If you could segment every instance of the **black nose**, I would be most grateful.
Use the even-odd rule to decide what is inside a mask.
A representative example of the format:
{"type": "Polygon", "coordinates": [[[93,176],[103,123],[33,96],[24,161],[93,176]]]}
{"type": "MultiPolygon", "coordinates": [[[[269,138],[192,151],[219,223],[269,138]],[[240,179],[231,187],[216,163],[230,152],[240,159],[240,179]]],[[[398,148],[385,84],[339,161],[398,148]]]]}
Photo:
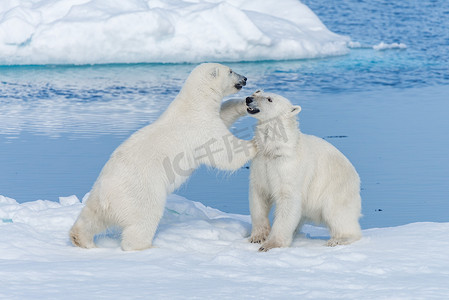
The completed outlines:
{"type": "Polygon", "coordinates": [[[253,97],[247,97],[246,100],[246,104],[251,104],[249,103],[253,102],[253,97]]]}
{"type": "Polygon", "coordinates": [[[242,77],[242,78],[240,82],[242,86],[245,86],[247,81],[247,78],[243,76],[242,77]]]}

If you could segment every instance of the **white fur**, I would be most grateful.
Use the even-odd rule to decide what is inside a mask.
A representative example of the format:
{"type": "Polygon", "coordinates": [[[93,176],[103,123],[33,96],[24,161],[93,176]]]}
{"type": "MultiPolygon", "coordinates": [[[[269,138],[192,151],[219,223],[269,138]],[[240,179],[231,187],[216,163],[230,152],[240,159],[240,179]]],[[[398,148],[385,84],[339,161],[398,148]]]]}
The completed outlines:
{"type": "Polygon", "coordinates": [[[235,73],[227,67],[219,64],[201,64],[192,71],[178,95],[163,114],[152,124],[140,129],[115,150],[101,172],[80,215],[71,230],[70,236],[74,245],[86,248],[95,247],[94,236],[112,225],[122,227],[122,250],[139,250],[151,247],[152,241],[165,207],[166,197],[182,184],[201,163],[225,170],[236,170],[255,155],[256,150],[252,142],[241,140],[233,136],[226,127],[246,110],[244,102],[234,100],[226,105],[221,113],[227,125],[220,119],[220,105],[223,97],[238,91],[237,83],[245,84],[246,78],[235,73]]]}
{"type": "Polygon", "coordinates": [[[291,244],[294,233],[307,221],[327,225],[332,238],[327,242],[328,246],[348,244],[361,238],[361,231],[358,220],[361,214],[360,179],[355,169],[346,157],[332,145],[321,138],[301,133],[298,127],[297,115],[302,109],[298,106],[292,106],[288,100],[279,95],[258,91],[247,99],[248,113],[259,120],[256,129],[255,136],[258,152],[252,162],[250,170],[250,211],[253,226],[250,241],[256,243],[263,243],[258,251],[265,251],[277,247],[287,247],[291,244]],[[273,203],[276,207],[274,221],[271,230],[268,215],[273,203]]]}

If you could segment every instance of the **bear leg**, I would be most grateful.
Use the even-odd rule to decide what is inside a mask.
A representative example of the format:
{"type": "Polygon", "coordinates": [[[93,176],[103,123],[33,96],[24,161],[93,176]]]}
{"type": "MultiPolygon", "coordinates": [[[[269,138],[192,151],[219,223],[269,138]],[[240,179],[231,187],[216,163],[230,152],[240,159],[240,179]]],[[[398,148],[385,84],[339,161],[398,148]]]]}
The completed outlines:
{"type": "Polygon", "coordinates": [[[131,225],[124,228],[122,232],[122,239],[121,246],[122,250],[127,251],[137,251],[147,249],[152,246],[152,240],[154,236],[157,226],[157,224],[152,227],[154,228],[148,228],[152,226],[138,224],[134,224],[136,225],[131,225]]]}
{"type": "Polygon", "coordinates": [[[142,250],[150,248],[159,223],[163,215],[165,206],[165,197],[162,193],[158,195],[154,193],[144,205],[143,201],[137,208],[132,219],[130,217],[126,224],[120,224],[123,226],[121,248],[125,251],[131,251],[142,250]]]}
{"type": "Polygon", "coordinates": [[[96,214],[87,206],[82,209],[82,210],[77,220],[70,230],[70,238],[73,245],[83,248],[95,248],[96,246],[94,242],[94,236],[98,233],[106,229],[103,222],[98,219],[98,214],[96,214]]]}
{"type": "Polygon", "coordinates": [[[328,217],[326,221],[331,235],[331,239],[325,245],[332,247],[339,245],[346,245],[359,240],[362,236],[360,225],[358,221],[358,216],[357,212],[352,215],[344,214],[339,215],[335,215],[330,218],[328,217]]]}
{"type": "Polygon", "coordinates": [[[280,195],[286,195],[276,198],[276,205],[275,216],[272,228],[267,240],[263,243],[259,249],[259,251],[265,252],[273,248],[288,247],[292,243],[294,232],[295,234],[296,229],[300,223],[301,217],[301,201],[298,197],[289,196],[292,194],[284,190],[284,193],[280,195]]]}
{"type": "Polygon", "coordinates": [[[250,235],[249,241],[252,243],[263,243],[267,238],[270,232],[271,226],[268,218],[271,207],[271,202],[270,202],[266,192],[260,191],[260,187],[255,184],[251,183],[250,188],[250,210],[252,226],[251,237],[250,235]]]}

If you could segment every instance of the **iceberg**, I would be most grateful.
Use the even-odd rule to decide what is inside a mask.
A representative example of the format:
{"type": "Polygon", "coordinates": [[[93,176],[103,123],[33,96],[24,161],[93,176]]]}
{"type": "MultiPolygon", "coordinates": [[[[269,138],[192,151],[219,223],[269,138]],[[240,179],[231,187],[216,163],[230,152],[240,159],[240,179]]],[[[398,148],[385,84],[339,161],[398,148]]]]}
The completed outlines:
{"type": "Polygon", "coordinates": [[[307,6],[296,0],[275,1],[237,0],[226,1],[214,0],[120,0],[6,0],[0,7],[0,65],[59,64],[149,63],[196,63],[204,61],[233,62],[238,61],[282,60],[323,57],[347,54],[349,50],[350,38],[331,32],[307,6]]]}

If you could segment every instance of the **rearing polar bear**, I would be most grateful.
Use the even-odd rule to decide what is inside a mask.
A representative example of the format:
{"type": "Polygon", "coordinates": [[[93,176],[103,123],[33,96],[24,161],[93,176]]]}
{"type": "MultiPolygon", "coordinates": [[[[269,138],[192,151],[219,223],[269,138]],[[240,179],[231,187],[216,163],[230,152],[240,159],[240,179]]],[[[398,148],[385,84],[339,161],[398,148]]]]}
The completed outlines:
{"type": "Polygon", "coordinates": [[[252,96],[246,98],[249,114],[259,120],[254,133],[258,151],[250,166],[250,210],[252,222],[252,230],[250,242],[262,244],[258,251],[267,251],[272,248],[290,246],[295,230],[300,228],[304,222],[324,223],[330,229],[331,239],[327,242],[328,246],[348,244],[361,238],[361,229],[358,221],[361,214],[360,179],[355,169],[346,157],[331,144],[318,137],[301,133],[298,127],[297,114],[301,111],[301,107],[292,105],[288,100],[280,95],[256,91],[252,96]],[[272,204],[276,205],[274,221],[271,229],[268,217],[272,204]]]}
{"type": "Polygon", "coordinates": [[[121,249],[126,250],[142,250],[150,247],[159,222],[163,214],[167,196],[183,183],[201,163],[225,170],[236,170],[254,157],[256,150],[253,142],[238,139],[227,129],[246,109],[244,101],[231,100],[223,104],[221,113],[220,108],[223,97],[238,92],[246,83],[246,78],[232,71],[229,67],[218,64],[208,63],[199,65],[191,73],[177,96],[158,120],[136,132],[115,150],[101,172],[92,189],[84,207],[70,232],[71,242],[78,247],[95,248],[94,236],[112,225],[122,227],[121,249]]]}

